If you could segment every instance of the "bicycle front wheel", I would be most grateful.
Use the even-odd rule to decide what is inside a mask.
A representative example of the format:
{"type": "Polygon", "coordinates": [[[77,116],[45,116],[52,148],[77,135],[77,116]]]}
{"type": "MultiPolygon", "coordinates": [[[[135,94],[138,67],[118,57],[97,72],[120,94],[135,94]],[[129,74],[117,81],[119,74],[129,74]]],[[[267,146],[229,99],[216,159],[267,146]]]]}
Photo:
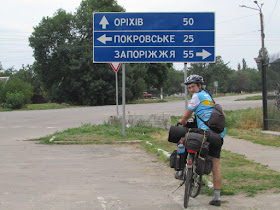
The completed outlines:
{"type": "Polygon", "coordinates": [[[192,183],[192,179],[193,173],[192,168],[188,168],[186,169],[185,178],[185,186],[184,201],[184,207],[187,208],[189,202],[189,198],[191,193],[192,183]]]}

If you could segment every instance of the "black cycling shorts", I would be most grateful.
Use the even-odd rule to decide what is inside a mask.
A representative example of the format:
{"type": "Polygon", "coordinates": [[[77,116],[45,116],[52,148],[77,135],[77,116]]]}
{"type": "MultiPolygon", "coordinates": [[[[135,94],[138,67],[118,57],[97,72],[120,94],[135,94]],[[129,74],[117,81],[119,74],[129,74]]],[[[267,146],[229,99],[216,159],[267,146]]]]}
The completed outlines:
{"type": "Polygon", "coordinates": [[[221,147],[217,147],[216,147],[212,145],[211,147],[211,143],[209,147],[209,152],[208,154],[212,157],[220,159],[221,148],[222,148],[223,142],[223,137],[221,140],[222,142],[221,147]]]}

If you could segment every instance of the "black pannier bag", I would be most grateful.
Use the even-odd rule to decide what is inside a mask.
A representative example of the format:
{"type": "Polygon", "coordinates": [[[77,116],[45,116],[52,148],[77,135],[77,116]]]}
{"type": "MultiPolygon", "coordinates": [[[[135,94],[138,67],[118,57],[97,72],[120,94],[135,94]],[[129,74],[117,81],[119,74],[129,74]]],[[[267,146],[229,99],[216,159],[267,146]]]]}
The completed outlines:
{"type": "Polygon", "coordinates": [[[174,150],[170,156],[169,162],[170,168],[175,168],[176,161],[177,151],[178,150],[174,150]]]}
{"type": "Polygon", "coordinates": [[[186,161],[185,163],[186,157],[186,152],[179,154],[178,153],[176,154],[175,165],[174,170],[179,171],[183,170],[185,166],[186,161]]]}
{"type": "Polygon", "coordinates": [[[187,141],[186,142],[186,149],[192,150],[197,152],[200,151],[202,143],[203,143],[204,140],[205,142],[205,136],[199,133],[189,132],[186,137],[187,141]]]}
{"type": "Polygon", "coordinates": [[[211,157],[209,156],[205,158],[205,163],[204,174],[210,175],[209,174],[211,173],[213,166],[213,162],[211,157]]]}
{"type": "Polygon", "coordinates": [[[194,129],[189,129],[189,131],[186,136],[187,139],[186,144],[186,149],[192,150],[198,152],[199,152],[199,156],[204,157],[208,156],[209,148],[210,143],[208,142],[207,141],[206,134],[204,130],[202,133],[189,132],[193,130],[194,129]]]}
{"type": "Polygon", "coordinates": [[[209,175],[211,173],[213,166],[212,158],[210,156],[206,156],[208,157],[202,158],[203,157],[198,158],[196,164],[196,168],[195,170],[198,175],[205,175],[203,174],[209,175]]]}

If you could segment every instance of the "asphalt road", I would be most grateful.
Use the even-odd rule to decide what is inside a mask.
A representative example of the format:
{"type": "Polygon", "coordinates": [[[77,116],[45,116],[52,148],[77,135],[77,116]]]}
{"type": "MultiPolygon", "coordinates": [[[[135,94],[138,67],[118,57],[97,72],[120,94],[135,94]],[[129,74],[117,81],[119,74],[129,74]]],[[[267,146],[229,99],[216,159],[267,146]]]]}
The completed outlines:
{"type": "MultiPolygon", "coordinates": [[[[0,112],[0,169],[0,209],[85,209],[183,209],[183,188],[174,194],[170,193],[180,184],[173,177],[175,172],[164,164],[157,161],[155,155],[149,154],[136,145],[117,146],[107,145],[39,145],[32,142],[23,140],[44,136],[63,129],[80,126],[82,122],[96,124],[101,123],[116,112],[116,106],[102,106],[96,107],[79,108],[58,110],[0,112]]],[[[175,101],[177,102],[136,105],[127,105],[125,110],[131,114],[144,114],[169,113],[173,115],[182,115],[184,111],[184,101],[175,101]]],[[[261,106],[261,101],[234,101],[238,96],[219,98],[215,101],[221,103],[224,109],[237,109],[250,107],[261,106]]],[[[257,209],[261,204],[263,197],[257,200],[244,198],[233,207],[231,204],[237,197],[227,197],[227,202],[222,209],[257,209]]],[[[190,200],[190,209],[217,209],[208,205],[209,197],[200,196],[190,200]]]]}
{"type": "MultiPolygon", "coordinates": [[[[0,130],[1,134],[0,139],[0,145],[5,144],[9,145],[14,144],[18,145],[21,140],[41,137],[51,133],[73,127],[77,127],[84,123],[88,123],[97,124],[102,123],[112,115],[116,115],[116,106],[96,106],[94,107],[75,108],[65,109],[32,111],[24,111],[2,112],[0,114],[0,130]]],[[[184,101],[174,101],[166,103],[144,104],[126,105],[126,114],[151,114],[168,113],[172,115],[179,116],[183,114],[185,109],[184,106],[184,101]]],[[[262,101],[234,101],[239,98],[244,98],[251,95],[247,95],[224,97],[216,98],[216,102],[222,104],[224,110],[230,110],[243,109],[251,107],[257,107],[262,105],[262,101]]],[[[122,107],[119,106],[120,116],[121,114],[122,107]]]]}

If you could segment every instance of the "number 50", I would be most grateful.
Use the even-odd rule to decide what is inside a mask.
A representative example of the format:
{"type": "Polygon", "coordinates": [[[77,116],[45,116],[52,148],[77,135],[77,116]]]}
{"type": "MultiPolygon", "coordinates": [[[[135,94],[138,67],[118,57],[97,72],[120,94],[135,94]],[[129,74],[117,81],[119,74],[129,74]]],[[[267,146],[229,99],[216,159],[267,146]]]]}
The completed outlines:
{"type": "Polygon", "coordinates": [[[194,23],[194,19],[192,18],[183,18],[183,25],[193,25],[194,23]]]}

